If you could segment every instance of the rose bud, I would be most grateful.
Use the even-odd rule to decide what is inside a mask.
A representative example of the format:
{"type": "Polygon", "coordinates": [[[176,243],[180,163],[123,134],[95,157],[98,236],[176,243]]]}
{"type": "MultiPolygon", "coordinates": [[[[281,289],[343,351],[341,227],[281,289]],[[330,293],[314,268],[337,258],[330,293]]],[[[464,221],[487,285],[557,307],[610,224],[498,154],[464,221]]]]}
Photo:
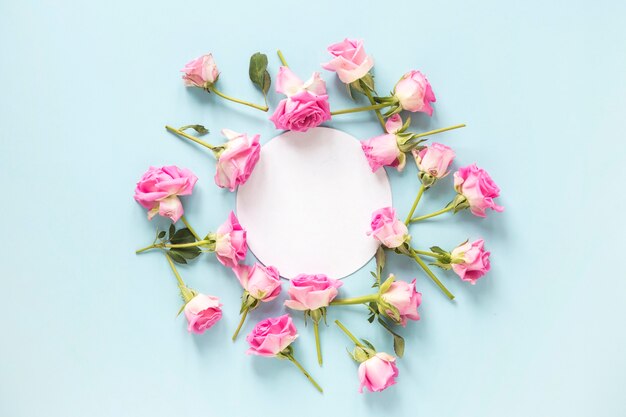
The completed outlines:
{"type": "Polygon", "coordinates": [[[183,78],[185,86],[189,87],[192,86],[203,88],[207,88],[216,82],[219,76],[219,72],[211,53],[197,58],[187,63],[181,71],[184,73],[183,78]]]}
{"type": "Polygon", "coordinates": [[[406,326],[407,319],[419,321],[420,317],[417,310],[421,303],[421,294],[415,290],[416,279],[409,283],[402,281],[393,280],[393,275],[390,275],[391,283],[388,288],[383,284],[381,291],[379,305],[379,311],[383,314],[402,326],[406,326]]]}
{"type": "Polygon", "coordinates": [[[423,112],[432,117],[433,110],[430,103],[437,101],[430,84],[424,75],[418,71],[410,71],[401,78],[396,85],[393,93],[402,109],[412,112],[423,112]]]}
{"type": "Polygon", "coordinates": [[[490,269],[490,252],[484,251],[484,241],[481,239],[470,243],[467,241],[452,250],[450,255],[452,259],[451,268],[462,280],[471,282],[471,284],[475,284],[477,280],[486,274],[490,269]]]}
{"type": "Polygon", "coordinates": [[[351,40],[346,38],[343,42],[336,43],[328,47],[328,50],[334,58],[329,62],[322,65],[324,69],[336,72],[341,81],[347,85],[365,76],[374,65],[374,61],[372,57],[367,55],[363,48],[363,40],[351,40]]]}
{"type": "Polygon", "coordinates": [[[398,369],[395,363],[396,357],[383,352],[378,352],[374,355],[360,364],[358,370],[358,376],[360,381],[359,392],[363,393],[363,386],[371,392],[380,392],[396,383],[396,378],[399,373],[398,369]]]}
{"type": "Polygon", "coordinates": [[[442,144],[434,143],[420,150],[414,150],[412,151],[417,167],[420,172],[419,175],[420,179],[425,186],[430,186],[438,179],[445,177],[449,174],[448,170],[455,156],[454,150],[442,144]]]}
{"type": "Polygon", "coordinates": [[[455,200],[455,212],[468,207],[473,214],[479,217],[486,217],[486,209],[489,208],[500,213],[505,209],[497,204],[492,200],[499,196],[500,192],[499,188],[493,181],[487,172],[477,167],[475,163],[471,165],[461,168],[454,174],[454,186],[456,190],[462,197],[455,200]]]}
{"type": "Polygon", "coordinates": [[[291,280],[291,286],[288,290],[291,299],[285,301],[285,306],[292,309],[301,311],[312,310],[328,307],[330,303],[338,294],[338,288],[342,286],[342,282],[338,280],[329,278],[325,275],[321,274],[314,275],[300,274],[291,280]]]}
{"type": "Polygon", "coordinates": [[[225,149],[217,154],[218,159],[216,168],[215,183],[222,188],[229,188],[230,191],[234,191],[237,186],[245,183],[251,175],[252,171],[259,159],[260,155],[259,135],[254,135],[251,139],[245,134],[238,133],[228,129],[223,129],[222,134],[229,140],[223,146],[225,149]]]}
{"type": "Polygon", "coordinates": [[[136,187],[134,197],[139,204],[148,210],[148,218],[152,219],[157,213],[162,216],[170,218],[174,223],[178,221],[184,212],[183,206],[178,196],[191,195],[194,187],[197,181],[197,177],[190,171],[186,169],[181,169],[175,166],[165,166],[160,168],[154,167],[150,167],[137,184],[136,187]]]}
{"type": "Polygon", "coordinates": [[[197,294],[184,306],[184,313],[188,321],[188,331],[199,334],[212,327],[222,316],[221,304],[218,297],[202,294],[197,294]]]}
{"type": "Polygon", "coordinates": [[[218,228],[215,234],[215,253],[217,258],[222,265],[232,268],[236,266],[239,262],[245,258],[247,252],[246,231],[243,229],[234,213],[231,211],[227,221],[218,228]]]}
{"type": "Polygon", "coordinates": [[[395,210],[389,206],[375,211],[372,216],[371,229],[368,233],[385,246],[392,249],[400,246],[410,239],[406,225],[401,221],[396,218],[395,210]]]}
{"type": "Polygon", "coordinates": [[[386,120],[386,126],[387,134],[381,135],[362,142],[361,146],[373,173],[383,166],[397,167],[398,171],[402,171],[406,162],[406,155],[398,148],[398,140],[396,134],[402,126],[402,121],[399,115],[395,114],[386,120]]]}
{"type": "Polygon", "coordinates": [[[272,357],[277,355],[284,351],[298,336],[296,328],[290,316],[286,314],[276,318],[268,318],[258,323],[246,338],[250,346],[247,352],[249,354],[272,357]]]}

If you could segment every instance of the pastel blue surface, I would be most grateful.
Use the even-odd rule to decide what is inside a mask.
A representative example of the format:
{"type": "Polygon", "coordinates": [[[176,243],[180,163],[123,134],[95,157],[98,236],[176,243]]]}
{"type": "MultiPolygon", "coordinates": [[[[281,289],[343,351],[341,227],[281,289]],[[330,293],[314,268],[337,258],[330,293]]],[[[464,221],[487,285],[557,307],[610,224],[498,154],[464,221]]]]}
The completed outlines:
{"type": "MultiPolygon", "coordinates": [[[[622,267],[625,152],[623,123],[626,101],[625,2],[614,1],[359,2],[190,2],[113,0],[108,2],[30,1],[0,2],[0,179],[3,189],[0,312],[0,415],[4,417],[49,416],[370,416],[625,416],[626,282],[622,267]],[[324,368],[316,366],[312,333],[296,314],[301,337],[295,344],[296,355],[326,390],[322,397],[288,362],[247,356],[244,337],[232,344],[229,336],[237,324],[240,290],[232,275],[209,255],[180,270],[190,286],[222,298],[225,315],[216,327],[202,336],[188,335],[183,317],[174,317],[180,305],[174,279],[161,253],[134,254],[134,249],[150,242],[158,221],[147,222],[144,210],[131,199],[135,182],[149,165],[175,164],[190,168],[201,177],[193,197],[184,200],[187,217],[199,231],[213,230],[234,206],[236,196],[213,185],[213,156],[164,132],[164,124],[204,123],[218,142],[221,127],[262,134],[263,143],[276,134],[266,114],[217,100],[200,91],[183,88],[178,70],[190,59],[212,50],[222,72],[220,87],[235,96],[262,100],[247,79],[248,56],[257,51],[268,53],[272,75],[279,68],[274,49],[282,48],[293,70],[305,78],[327,60],[326,46],[347,36],[365,39],[367,51],[375,57],[378,86],[385,93],[406,70],[419,69],[429,76],[438,100],[433,118],[414,117],[415,131],[466,122],[469,127],[436,138],[457,150],[457,166],[478,161],[501,187],[505,212],[481,220],[464,213],[411,227],[416,245],[451,247],[468,238],[484,237],[492,254],[492,272],[473,287],[445,273],[439,274],[458,299],[450,303],[409,260],[393,257],[388,268],[407,281],[415,277],[423,295],[422,320],[401,330],[408,343],[397,386],[379,394],[357,394],[356,366],[345,353],[348,341],[333,324],[323,329],[324,368]]],[[[363,308],[332,309],[329,319],[337,318],[382,350],[391,351],[391,341],[382,329],[366,323],[363,308]]],[[[403,174],[390,171],[395,205],[404,216],[416,194],[416,169],[411,163],[403,174]]],[[[365,139],[380,132],[372,113],[340,117],[328,124],[365,139]]],[[[450,177],[424,197],[419,213],[441,208],[452,195],[450,177]]],[[[370,290],[369,272],[363,270],[345,280],[344,295],[362,295],[370,290]]],[[[352,105],[335,76],[324,71],[334,109],[352,105]]],[[[254,311],[242,334],[247,334],[256,320],[283,312],[278,301],[254,311]]]]}

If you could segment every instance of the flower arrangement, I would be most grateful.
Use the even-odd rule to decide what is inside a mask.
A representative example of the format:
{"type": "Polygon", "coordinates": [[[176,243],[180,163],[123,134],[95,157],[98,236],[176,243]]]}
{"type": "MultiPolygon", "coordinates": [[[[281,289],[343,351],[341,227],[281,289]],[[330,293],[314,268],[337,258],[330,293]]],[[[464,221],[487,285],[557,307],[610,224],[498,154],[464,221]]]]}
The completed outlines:
{"type": "MultiPolygon", "coordinates": [[[[410,157],[417,166],[420,186],[413,204],[404,220],[399,219],[395,207],[381,207],[372,214],[370,229],[362,231],[379,242],[372,294],[350,298],[340,297],[342,282],[322,274],[301,274],[291,280],[285,304],[287,314],[258,322],[246,337],[249,354],[290,360],[319,391],[324,391],[295,358],[293,344],[299,336],[290,314],[299,311],[312,323],[319,366],[324,363],[320,343],[320,323],[326,323],[329,310],[351,305],[365,305],[369,323],[379,323],[393,338],[395,355],[377,351],[371,342],[356,338],[340,321],[334,321],[355,346],[350,355],[358,364],[359,390],[381,391],[395,384],[399,376],[398,360],[405,352],[405,341],[396,328],[420,319],[419,309],[422,299],[417,280],[405,281],[385,271],[387,252],[410,257],[450,300],[455,298],[430,267],[451,271],[464,281],[474,284],[490,270],[490,255],[483,240],[465,241],[449,251],[433,245],[426,249],[415,247],[409,229],[411,225],[449,212],[453,214],[466,209],[478,217],[486,217],[488,208],[499,213],[503,208],[494,201],[501,192],[488,173],[474,164],[459,169],[453,173],[454,197],[442,209],[428,214],[414,215],[423,195],[451,172],[450,167],[456,155],[450,147],[439,143],[424,144],[434,134],[466,126],[461,124],[418,133],[409,131],[410,117],[401,118],[403,114],[421,112],[432,116],[435,97],[431,84],[423,73],[414,69],[402,75],[388,96],[378,96],[373,75],[374,59],[366,53],[362,41],[347,39],[327,47],[332,59],[321,67],[337,74],[350,96],[365,95],[370,105],[331,111],[325,82],[318,71],[304,82],[288,67],[284,55],[278,50],[281,65],[276,76],[276,91],[284,95],[269,118],[277,129],[305,132],[339,115],[373,110],[383,130],[382,134],[361,141],[363,154],[373,172],[387,166],[402,171],[410,157]]],[[[246,230],[233,212],[215,232],[199,235],[184,216],[183,197],[191,196],[198,179],[190,170],[171,166],[149,168],[136,185],[135,200],[146,209],[148,220],[158,215],[171,219],[168,231],[157,230],[153,243],[136,251],[162,250],[176,279],[183,302],[179,314],[184,311],[189,332],[201,334],[216,324],[222,316],[222,305],[218,297],[202,294],[186,285],[175,264],[185,264],[205,253],[213,253],[220,264],[230,269],[242,288],[239,324],[232,337],[233,342],[244,327],[248,313],[263,303],[273,302],[283,289],[278,268],[258,263],[246,266],[247,242],[246,230]]],[[[165,126],[168,131],[203,146],[212,152],[216,159],[215,184],[233,191],[248,180],[260,157],[259,136],[222,129],[226,142],[211,145],[200,137],[209,131],[202,125],[195,124],[179,127],[165,126]]],[[[184,85],[202,89],[224,99],[265,112],[269,110],[267,95],[272,82],[266,54],[256,53],[250,59],[249,74],[251,82],[258,87],[264,99],[263,105],[231,97],[217,89],[217,85],[221,74],[211,53],[190,61],[182,70],[184,85]]]]}

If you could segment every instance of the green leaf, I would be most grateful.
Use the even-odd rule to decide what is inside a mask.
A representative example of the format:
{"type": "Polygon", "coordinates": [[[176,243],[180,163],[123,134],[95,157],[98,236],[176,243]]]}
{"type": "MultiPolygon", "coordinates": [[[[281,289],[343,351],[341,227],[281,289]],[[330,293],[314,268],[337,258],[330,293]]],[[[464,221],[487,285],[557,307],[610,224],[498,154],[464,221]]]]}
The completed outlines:
{"type": "Polygon", "coordinates": [[[250,60],[249,71],[249,76],[251,81],[266,95],[269,90],[271,83],[271,79],[268,71],[267,70],[268,62],[267,55],[257,52],[251,56],[250,60]]]}
{"type": "Polygon", "coordinates": [[[431,249],[430,250],[435,253],[440,254],[447,254],[447,251],[446,251],[441,248],[437,246],[433,246],[429,248],[431,249]]]}
{"type": "Polygon", "coordinates": [[[170,240],[173,236],[175,232],[175,228],[174,224],[171,224],[169,228],[168,233],[169,238],[170,240]]]}
{"type": "Polygon", "coordinates": [[[393,344],[394,350],[398,357],[402,358],[404,353],[405,347],[405,342],[404,338],[396,334],[393,334],[393,344]]]}
{"type": "Polygon", "coordinates": [[[191,232],[188,228],[182,228],[175,232],[173,236],[170,236],[170,243],[175,244],[192,243],[196,241],[195,238],[191,232]]]}
{"type": "Polygon", "coordinates": [[[375,347],[372,344],[372,343],[365,339],[361,339],[362,342],[369,348],[374,351],[376,351],[375,347]]]}
{"type": "Polygon", "coordinates": [[[159,239],[163,239],[165,237],[166,233],[166,231],[160,231],[157,236],[159,239]]]}
{"type": "Polygon", "coordinates": [[[189,129],[192,129],[196,131],[199,135],[203,135],[209,133],[209,130],[202,125],[196,124],[194,125],[188,125],[180,127],[179,130],[182,131],[189,129]]]}
{"type": "Polygon", "coordinates": [[[188,260],[193,259],[197,257],[201,254],[201,249],[198,247],[190,247],[186,248],[176,248],[169,251],[171,252],[173,251],[179,254],[183,257],[188,260]]]}
{"type": "Polygon", "coordinates": [[[371,271],[370,270],[370,274],[376,279],[378,278],[377,274],[375,272],[371,271]]]}
{"type": "Polygon", "coordinates": [[[182,255],[175,251],[171,250],[167,252],[168,253],[172,260],[177,263],[182,264],[187,264],[187,262],[185,258],[182,255]]]}
{"type": "Polygon", "coordinates": [[[264,95],[267,95],[271,85],[271,78],[269,72],[266,70],[264,74],[264,76],[263,81],[264,79],[262,91],[264,95]]]}
{"type": "Polygon", "coordinates": [[[367,318],[369,319],[367,319],[369,323],[371,323],[375,320],[375,316],[376,315],[372,314],[367,318]]]}

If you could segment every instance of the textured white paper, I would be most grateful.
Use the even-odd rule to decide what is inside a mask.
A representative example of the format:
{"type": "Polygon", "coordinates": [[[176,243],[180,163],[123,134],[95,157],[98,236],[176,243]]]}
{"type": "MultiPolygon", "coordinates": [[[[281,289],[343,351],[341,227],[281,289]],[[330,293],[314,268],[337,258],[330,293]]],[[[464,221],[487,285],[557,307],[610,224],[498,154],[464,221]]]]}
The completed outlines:
{"type": "Polygon", "coordinates": [[[247,230],[249,248],[262,264],[275,266],[283,277],[292,278],[301,273],[323,273],[333,278],[342,278],[355,272],[371,259],[379,244],[367,234],[373,210],[392,205],[390,184],[383,168],[372,174],[358,140],[344,132],[329,128],[316,128],[304,133],[286,132],[274,138],[262,147],[260,159],[247,183],[239,188],[237,195],[237,215],[243,227],[247,230]]]}

